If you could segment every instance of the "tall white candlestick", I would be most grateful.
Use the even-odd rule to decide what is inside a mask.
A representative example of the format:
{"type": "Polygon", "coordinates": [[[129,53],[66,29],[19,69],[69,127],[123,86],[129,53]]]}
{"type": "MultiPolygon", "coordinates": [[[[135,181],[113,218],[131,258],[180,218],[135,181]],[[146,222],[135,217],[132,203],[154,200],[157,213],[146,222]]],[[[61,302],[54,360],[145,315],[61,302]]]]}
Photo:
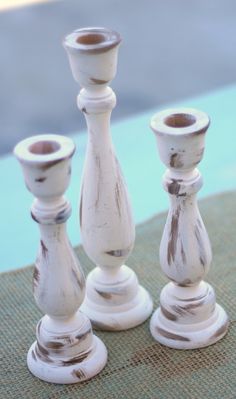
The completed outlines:
{"type": "Polygon", "coordinates": [[[111,112],[116,103],[116,96],[108,84],[114,77],[116,72],[118,48],[121,40],[118,33],[104,28],[85,28],[74,32],[66,37],[64,44],[67,51],[74,78],[78,81],[83,88],[78,97],[78,107],[85,114],[88,130],[88,143],[82,183],[80,205],[80,220],[82,240],[85,251],[97,266],[88,276],[86,297],[82,307],[83,311],[89,316],[95,328],[106,330],[124,330],[135,326],[147,319],[152,310],[152,301],[147,291],[139,285],[136,274],[128,267],[124,263],[132,251],[135,238],[135,229],[128,194],[118,161],[116,157],[110,134],[110,120],[111,112]]]}

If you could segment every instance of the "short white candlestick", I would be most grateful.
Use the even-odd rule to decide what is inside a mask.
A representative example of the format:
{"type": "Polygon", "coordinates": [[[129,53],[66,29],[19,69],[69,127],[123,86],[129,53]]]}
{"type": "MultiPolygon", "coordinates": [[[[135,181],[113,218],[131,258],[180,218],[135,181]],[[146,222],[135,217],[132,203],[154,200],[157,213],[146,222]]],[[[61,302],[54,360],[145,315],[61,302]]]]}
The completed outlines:
{"type": "Polygon", "coordinates": [[[71,209],[70,205],[63,195],[69,184],[71,171],[71,158],[75,149],[74,145],[71,139],[62,136],[52,135],[40,135],[23,140],[15,148],[14,152],[22,167],[26,185],[29,190],[36,198],[33,203],[31,210],[32,217],[39,225],[41,237],[38,255],[35,265],[33,284],[35,301],[40,309],[46,314],[38,323],[36,333],[37,341],[33,343],[28,353],[27,362],[30,371],[40,379],[50,382],[62,384],[74,383],[86,380],[94,376],[105,366],[107,359],[107,351],[102,341],[93,335],[90,321],[87,316],[78,310],[84,298],[85,292],[85,280],[81,267],[68,239],[66,231],[66,221],[70,215],[71,209]]]}

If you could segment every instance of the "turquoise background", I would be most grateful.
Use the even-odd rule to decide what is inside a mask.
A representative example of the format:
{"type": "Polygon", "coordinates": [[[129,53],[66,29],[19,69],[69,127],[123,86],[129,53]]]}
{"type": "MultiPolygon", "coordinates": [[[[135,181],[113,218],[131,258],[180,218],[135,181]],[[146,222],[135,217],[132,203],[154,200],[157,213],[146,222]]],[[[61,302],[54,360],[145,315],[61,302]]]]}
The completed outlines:
{"type": "MultiPolygon", "coordinates": [[[[116,152],[126,179],[131,199],[136,224],[141,222],[168,208],[168,195],[163,191],[161,183],[162,175],[165,169],[159,159],[154,135],[149,127],[150,118],[160,109],[153,109],[149,111],[112,124],[112,134],[116,152]]],[[[235,152],[236,136],[236,85],[234,85],[200,96],[166,106],[161,109],[180,106],[198,108],[208,113],[211,119],[211,125],[208,131],[204,158],[199,167],[203,175],[204,185],[199,194],[199,198],[212,194],[236,188],[236,157],[235,152]]],[[[39,235],[37,224],[31,220],[29,211],[33,198],[31,194],[26,190],[20,166],[13,156],[1,157],[0,163],[1,199],[1,212],[0,235],[1,239],[0,256],[0,271],[10,270],[31,264],[36,257],[39,235]]],[[[73,212],[68,224],[68,231],[70,239],[73,245],[77,245],[80,241],[78,211],[78,202],[82,170],[84,160],[87,137],[86,132],[78,134],[72,134],[71,138],[75,141],[77,149],[72,162],[72,175],[71,184],[66,195],[71,201],[73,212]]]]}

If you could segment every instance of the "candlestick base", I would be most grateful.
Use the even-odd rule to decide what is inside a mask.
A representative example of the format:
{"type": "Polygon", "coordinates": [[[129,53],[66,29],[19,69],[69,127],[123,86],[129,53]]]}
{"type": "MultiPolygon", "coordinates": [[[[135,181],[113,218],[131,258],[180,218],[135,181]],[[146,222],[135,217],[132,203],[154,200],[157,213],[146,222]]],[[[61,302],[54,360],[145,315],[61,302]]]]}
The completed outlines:
{"type": "Polygon", "coordinates": [[[80,354],[81,358],[73,361],[71,365],[67,365],[63,365],[63,362],[58,362],[55,358],[49,362],[37,356],[37,340],[33,343],[29,350],[27,358],[27,364],[31,373],[42,380],[52,383],[63,384],[72,384],[88,380],[100,372],[106,364],[107,360],[107,351],[105,346],[101,340],[96,336],[94,334],[92,347],[88,356],[86,357],[84,353],[80,354]],[[84,358],[81,362],[81,360],[84,354],[84,358]]]}
{"type": "Polygon", "coordinates": [[[110,331],[120,331],[132,328],[144,322],[151,314],[153,307],[153,302],[148,292],[143,287],[138,284],[138,280],[136,275],[131,269],[124,265],[123,265],[118,273],[113,280],[104,281],[104,275],[101,282],[99,279],[99,267],[95,268],[87,277],[87,285],[86,296],[81,308],[81,309],[89,318],[94,328],[99,330],[110,331]]]}
{"type": "Polygon", "coordinates": [[[76,383],[90,379],[101,371],[107,362],[107,351],[105,346],[101,340],[92,333],[91,323],[85,315],[79,311],[76,314],[67,320],[53,319],[45,315],[39,322],[36,329],[36,334],[37,340],[32,345],[29,350],[27,358],[27,365],[32,374],[45,381],[53,383],[64,384],[76,383]]]}
{"type": "Polygon", "coordinates": [[[177,349],[192,349],[204,347],[214,344],[219,340],[227,333],[229,322],[228,317],[224,309],[219,305],[215,303],[215,294],[213,288],[205,282],[201,282],[198,287],[178,287],[171,283],[167,284],[161,292],[160,303],[160,307],[153,313],[150,323],[150,331],[155,340],[166,346],[177,349]],[[184,296],[180,295],[184,293],[184,296]]]}

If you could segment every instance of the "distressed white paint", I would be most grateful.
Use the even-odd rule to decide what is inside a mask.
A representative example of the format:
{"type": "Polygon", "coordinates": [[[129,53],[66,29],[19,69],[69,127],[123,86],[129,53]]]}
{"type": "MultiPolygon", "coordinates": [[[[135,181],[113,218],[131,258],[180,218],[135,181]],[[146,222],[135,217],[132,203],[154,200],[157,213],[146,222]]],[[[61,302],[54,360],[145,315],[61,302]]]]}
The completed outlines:
{"type": "Polygon", "coordinates": [[[136,274],[128,267],[124,265],[133,248],[135,237],[135,229],[127,190],[118,161],[116,157],[110,134],[110,120],[111,112],[117,102],[114,92],[107,85],[114,78],[116,71],[118,47],[121,40],[118,33],[102,28],[87,28],[76,31],[66,38],[64,44],[69,56],[70,63],[75,80],[79,82],[82,88],[77,101],[79,109],[85,114],[88,130],[88,143],[82,183],[80,205],[80,219],[82,242],[85,250],[88,255],[97,266],[88,276],[87,281],[86,297],[82,307],[83,311],[87,314],[96,328],[104,330],[124,330],[135,326],[147,319],[152,310],[152,301],[147,291],[139,285],[136,274]]]}
{"type": "Polygon", "coordinates": [[[29,138],[19,143],[15,148],[14,152],[22,167],[26,185],[30,192],[36,197],[31,208],[32,217],[39,225],[41,236],[39,250],[35,265],[33,284],[35,300],[38,306],[46,315],[39,321],[36,331],[37,340],[31,347],[28,353],[27,362],[30,371],[39,378],[46,381],[56,383],[74,383],[86,380],[94,376],[105,366],[107,359],[107,351],[102,341],[93,335],[90,321],[83,313],[78,310],[83,301],[85,294],[85,280],[81,267],[68,239],[66,231],[66,221],[70,215],[71,209],[70,205],[63,195],[69,184],[71,171],[71,159],[75,148],[71,139],[62,136],[52,135],[41,135],[29,138]]]}
{"type": "Polygon", "coordinates": [[[208,272],[212,258],[210,242],[198,208],[196,195],[202,185],[202,176],[196,167],[203,157],[205,134],[209,125],[209,119],[206,114],[198,110],[181,108],[182,109],[170,109],[156,114],[151,121],[151,127],[156,135],[159,153],[161,159],[168,169],[164,175],[163,182],[164,189],[170,194],[170,207],[160,246],[160,263],[164,273],[172,281],[164,287],[160,296],[160,305],[151,318],[150,327],[153,337],[162,344],[179,349],[189,349],[207,346],[214,343],[223,337],[227,331],[228,325],[228,318],[223,308],[216,303],[215,294],[213,288],[202,280],[208,272]]]}

